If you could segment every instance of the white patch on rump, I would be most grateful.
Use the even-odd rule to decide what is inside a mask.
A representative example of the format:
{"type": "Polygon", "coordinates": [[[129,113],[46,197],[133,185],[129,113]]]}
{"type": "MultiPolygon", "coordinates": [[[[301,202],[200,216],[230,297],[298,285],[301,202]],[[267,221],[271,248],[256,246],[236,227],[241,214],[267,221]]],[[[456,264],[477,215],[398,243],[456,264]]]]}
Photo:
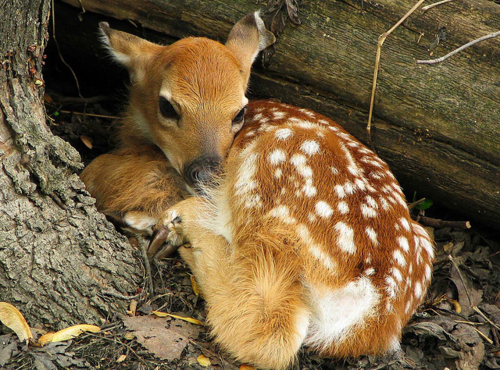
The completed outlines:
{"type": "Polygon", "coordinates": [[[379,301],[379,294],[368,277],[364,276],[347,284],[341,288],[333,290],[327,287],[310,287],[309,291],[312,313],[311,311],[309,330],[305,343],[310,346],[327,348],[333,342],[341,341],[349,336],[350,332],[358,325],[362,325],[366,319],[374,314],[374,310],[379,301]]]}

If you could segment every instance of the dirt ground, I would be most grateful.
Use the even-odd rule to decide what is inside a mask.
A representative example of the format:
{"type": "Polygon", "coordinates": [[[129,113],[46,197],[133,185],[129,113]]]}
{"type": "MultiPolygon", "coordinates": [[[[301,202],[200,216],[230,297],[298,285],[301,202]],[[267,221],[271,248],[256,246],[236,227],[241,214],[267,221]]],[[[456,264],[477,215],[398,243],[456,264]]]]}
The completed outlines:
{"type": "MultiPolygon", "coordinates": [[[[438,256],[434,268],[433,282],[426,301],[404,330],[402,341],[402,353],[397,357],[384,358],[364,357],[357,359],[334,360],[321,358],[303,348],[293,369],[476,369],[500,369],[500,240],[499,233],[473,225],[473,229],[466,230],[443,227],[433,229],[438,256]]],[[[201,296],[197,295],[188,269],[177,257],[168,259],[152,263],[155,296],[151,298],[138,297],[130,306],[136,305],[135,312],[123,313],[123,319],[103,326],[101,333],[85,334],[71,341],[56,343],[40,348],[27,348],[20,345],[12,333],[0,334],[0,369],[202,369],[238,369],[242,364],[236,363],[211,342],[207,328],[178,318],[158,316],[155,312],[174,314],[184,318],[205,321],[205,305],[201,296]],[[203,366],[206,357],[211,365],[203,366]]],[[[51,127],[54,133],[64,138],[80,151],[83,160],[87,163],[96,156],[105,152],[113,145],[112,134],[118,107],[106,97],[96,97],[86,103],[80,99],[62,97],[49,90],[46,99],[47,112],[52,121],[51,127]]],[[[448,214],[444,207],[434,206],[427,211],[428,216],[451,219],[458,216],[448,214]]],[[[137,244],[139,240],[132,236],[131,242],[137,244]]],[[[241,335],[245,336],[245,329],[241,328],[241,335]]]]}

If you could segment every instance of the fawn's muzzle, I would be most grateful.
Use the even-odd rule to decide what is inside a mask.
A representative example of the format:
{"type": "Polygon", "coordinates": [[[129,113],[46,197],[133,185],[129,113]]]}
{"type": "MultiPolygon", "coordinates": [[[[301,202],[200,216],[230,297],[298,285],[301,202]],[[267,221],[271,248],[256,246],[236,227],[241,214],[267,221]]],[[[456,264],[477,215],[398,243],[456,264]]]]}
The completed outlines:
{"type": "Polygon", "coordinates": [[[191,187],[197,191],[202,190],[203,186],[207,186],[221,170],[221,165],[222,161],[220,158],[212,157],[203,157],[195,160],[188,165],[184,167],[183,174],[184,179],[188,184],[191,187]]]}

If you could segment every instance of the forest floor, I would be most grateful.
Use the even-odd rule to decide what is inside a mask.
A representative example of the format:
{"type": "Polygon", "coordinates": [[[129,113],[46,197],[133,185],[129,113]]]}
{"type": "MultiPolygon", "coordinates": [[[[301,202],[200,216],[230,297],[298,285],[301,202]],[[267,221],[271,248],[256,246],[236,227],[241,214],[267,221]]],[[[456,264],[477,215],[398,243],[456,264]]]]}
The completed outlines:
{"type": "MultiPolygon", "coordinates": [[[[431,370],[458,369],[500,369],[500,240],[498,232],[480,228],[473,224],[472,229],[464,230],[445,227],[433,229],[437,253],[432,284],[426,300],[403,331],[402,352],[399,357],[381,358],[366,356],[356,359],[333,360],[320,357],[306,349],[301,351],[293,369],[427,369],[431,370]]],[[[152,273],[155,295],[131,300],[130,311],[121,313],[121,319],[104,325],[100,333],[83,334],[71,341],[50,344],[39,348],[27,348],[19,343],[13,334],[0,335],[0,369],[7,369],[187,369],[252,369],[234,361],[210,340],[208,328],[200,324],[205,321],[205,304],[196,287],[186,266],[178,257],[152,262],[152,273]],[[162,313],[174,314],[182,318],[164,317],[162,313]]],[[[48,93],[46,101],[48,115],[53,119],[52,126],[53,132],[71,143],[81,154],[85,163],[112,147],[113,115],[105,107],[106,97],[97,97],[84,106],[79,99],[60,98],[54,93],[48,93]]],[[[427,215],[453,219],[441,206],[432,206],[427,215]]],[[[141,240],[131,235],[130,240],[135,245],[141,240]]],[[[245,328],[241,328],[241,335],[245,336],[245,328]]]]}

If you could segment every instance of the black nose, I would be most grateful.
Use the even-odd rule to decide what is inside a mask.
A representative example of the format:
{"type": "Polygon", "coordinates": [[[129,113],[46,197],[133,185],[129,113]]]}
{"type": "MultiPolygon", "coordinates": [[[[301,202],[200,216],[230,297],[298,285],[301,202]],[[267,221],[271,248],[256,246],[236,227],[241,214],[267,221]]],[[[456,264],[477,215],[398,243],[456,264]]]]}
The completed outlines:
{"type": "Polygon", "coordinates": [[[208,184],[219,171],[221,167],[221,159],[212,157],[206,158],[201,157],[192,162],[184,168],[184,173],[183,177],[190,187],[199,188],[199,185],[204,185],[208,184]]]}

